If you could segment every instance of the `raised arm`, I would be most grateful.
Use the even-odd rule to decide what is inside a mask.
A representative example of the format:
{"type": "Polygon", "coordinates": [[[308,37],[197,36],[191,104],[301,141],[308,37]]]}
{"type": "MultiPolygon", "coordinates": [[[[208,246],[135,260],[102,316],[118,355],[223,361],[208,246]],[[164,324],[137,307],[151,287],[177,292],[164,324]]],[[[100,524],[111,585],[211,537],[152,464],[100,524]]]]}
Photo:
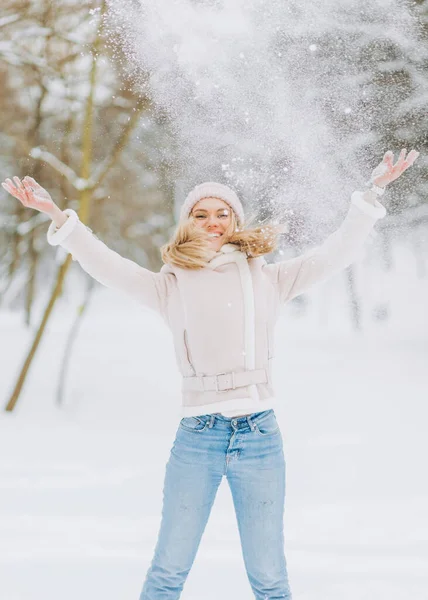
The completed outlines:
{"type": "Polygon", "coordinates": [[[34,179],[27,177],[21,181],[18,177],[14,177],[12,182],[9,178],[2,183],[3,187],[26,206],[33,208],[50,216],[53,221],[49,228],[47,236],[50,244],[54,246],[59,245],[72,254],[74,260],[78,261],[84,270],[95,279],[107,287],[121,291],[129,295],[147,307],[161,314],[164,313],[170,279],[174,275],[159,273],[154,273],[123,257],[109,248],[101,241],[93,235],[92,231],[80,221],[76,212],[71,209],[61,211],[51,198],[48,192],[38,184],[34,179]]]}
{"type": "Polygon", "coordinates": [[[377,220],[385,216],[386,211],[382,204],[377,200],[377,196],[383,194],[383,189],[387,184],[396,179],[415,161],[419,153],[412,150],[406,158],[406,151],[402,150],[395,166],[392,152],[387,152],[382,161],[373,172],[370,181],[373,185],[372,189],[365,192],[354,192],[351,197],[351,205],[347,215],[338,230],[328,237],[324,243],[295,258],[264,266],[267,274],[278,287],[281,301],[285,302],[307,291],[312,285],[326,280],[339,271],[350,265],[357,257],[369,234],[377,220]]]}

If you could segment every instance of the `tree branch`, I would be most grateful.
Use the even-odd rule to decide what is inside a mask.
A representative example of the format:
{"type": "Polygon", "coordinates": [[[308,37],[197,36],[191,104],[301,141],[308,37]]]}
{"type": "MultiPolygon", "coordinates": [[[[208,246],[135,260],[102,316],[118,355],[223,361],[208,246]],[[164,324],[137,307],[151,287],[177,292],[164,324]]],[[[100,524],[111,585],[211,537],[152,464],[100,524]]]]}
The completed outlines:
{"type": "Polygon", "coordinates": [[[141,100],[134,109],[127,123],[117,141],[114,145],[111,155],[101,164],[91,180],[92,186],[100,185],[110,170],[115,164],[126,145],[132,131],[138,122],[142,108],[143,108],[145,103],[141,100]]]}
{"type": "Polygon", "coordinates": [[[29,155],[36,160],[39,160],[47,163],[60,174],[63,175],[76,190],[81,191],[92,188],[88,180],[78,177],[74,170],[72,169],[51,153],[40,148],[36,147],[30,150],[29,155]]]}

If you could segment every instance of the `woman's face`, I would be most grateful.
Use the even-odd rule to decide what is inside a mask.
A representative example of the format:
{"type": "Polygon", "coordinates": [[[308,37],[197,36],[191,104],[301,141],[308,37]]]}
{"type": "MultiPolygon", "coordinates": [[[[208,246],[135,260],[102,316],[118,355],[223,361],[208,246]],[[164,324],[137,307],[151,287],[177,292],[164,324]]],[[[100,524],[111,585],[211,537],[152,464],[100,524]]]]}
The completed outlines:
{"type": "Polygon", "coordinates": [[[222,200],[211,197],[202,199],[195,204],[190,215],[193,219],[196,226],[202,228],[208,232],[212,249],[218,251],[225,242],[224,233],[230,225],[232,216],[232,210],[228,204],[222,200]]]}

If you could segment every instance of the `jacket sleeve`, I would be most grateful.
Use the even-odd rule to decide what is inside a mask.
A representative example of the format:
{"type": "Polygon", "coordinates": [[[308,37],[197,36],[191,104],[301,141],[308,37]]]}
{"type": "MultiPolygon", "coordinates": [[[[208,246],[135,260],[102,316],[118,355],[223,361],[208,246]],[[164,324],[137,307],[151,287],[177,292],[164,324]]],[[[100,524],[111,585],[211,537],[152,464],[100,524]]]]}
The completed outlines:
{"type": "Polygon", "coordinates": [[[76,212],[70,208],[64,211],[68,216],[67,221],[57,230],[53,222],[48,229],[47,237],[49,244],[53,246],[60,245],[72,255],[73,260],[78,261],[82,268],[96,280],[107,287],[121,291],[134,298],[145,306],[159,313],[163,314],[167,293],[167,276],[162,273],[155,273],[140,266],[136,263],[121,256],[109,248],[93,234],[91,230],[80,221],[76,212]]]}
{"type": "Polygon", "coordinates": [[[307,291],[312,285],[324,281],[339,271],[347,267],[356,259],[368,236],[377,220],[385,216],[386,212],[384,206],[377,201],[374,206],[365,200],[363,192],[357,192],[352,193],[350,208],[347,215],[339,228],[325,240],[323,244],[308,251],[297,257],[276,263],[265,265],[269,276],[278,287],[281,302],[286,302],[307,291]]]}

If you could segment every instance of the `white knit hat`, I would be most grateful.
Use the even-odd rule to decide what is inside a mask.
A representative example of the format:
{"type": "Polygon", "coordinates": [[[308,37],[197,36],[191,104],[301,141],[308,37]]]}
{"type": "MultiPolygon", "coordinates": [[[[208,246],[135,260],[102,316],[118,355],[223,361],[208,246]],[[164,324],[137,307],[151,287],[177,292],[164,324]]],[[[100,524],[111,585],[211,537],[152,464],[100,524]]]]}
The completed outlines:
{"type": "Polygon", "coordinates": [[[214,182],[206,182],[196,186],[187,196],[182,206],[180,214],[180,220],[186,219],[188,218],[193,207],[198,201],[204,198],[211,197],[218,198],[226,202],[233,210],[237,216],[238,226],[242,226],[244,222],[244,212],[242,204],[237,195],[232,189],[225,185],[214,182]]]}

